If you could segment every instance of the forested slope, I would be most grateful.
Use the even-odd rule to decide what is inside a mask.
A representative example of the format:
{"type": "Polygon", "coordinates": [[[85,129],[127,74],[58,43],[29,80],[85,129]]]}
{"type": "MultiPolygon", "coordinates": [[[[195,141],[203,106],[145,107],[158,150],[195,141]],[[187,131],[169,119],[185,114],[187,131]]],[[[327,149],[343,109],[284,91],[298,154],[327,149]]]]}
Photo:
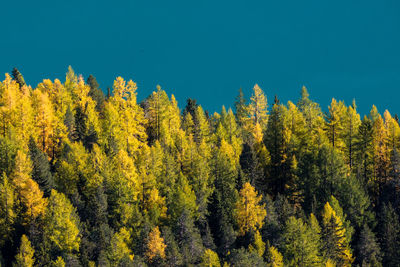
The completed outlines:
{"type": "Polygon", "coordinates": [[[280,103],[277,97],[268,105],[265,93],[255,84],[248,102],[240,91],[233,110],[222,108],[220,113],[209,114],[194,100],[189,98],[184,108],[180,109],[176,100],[159,87],[140,104],[136,97],[137,84],[118,77],[106,97],[92,75],[86,81],[70,68],[64,80],[45,80],[35,88],[28,86],[17,68],[0,83],[0,259],[3,266],[175,266],[400,266],[399,184],[400,178],[400,129],[397,117],[386,111],[381,115],[374,105],[368,116],[360,118],[354,101],[350,106],[333,98],[326,114],[309,96],[304,86],[296,102],[280,103]]]}

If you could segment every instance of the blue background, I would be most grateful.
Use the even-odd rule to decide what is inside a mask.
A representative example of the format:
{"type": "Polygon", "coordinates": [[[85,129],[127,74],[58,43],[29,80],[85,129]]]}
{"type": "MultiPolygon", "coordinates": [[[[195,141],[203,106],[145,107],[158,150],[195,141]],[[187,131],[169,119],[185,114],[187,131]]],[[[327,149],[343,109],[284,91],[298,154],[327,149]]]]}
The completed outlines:
{"type": "Polygon", "coordinates": [[[195,98],[210,112],[219,111],[221,106],[232,106],[238,90],[241,86],[248,98],[253,84],[258,83],[267,95],[270,104],[275,94],[283,101],[298,99],[301,86],[306,85],[313,100],[319,102],[325,111],[332,97],[345,100],[348,105],[355,97],[360,112],[366,114],[375,103],[382,114],[387,107],[392,114],[399,113],[400,81],[400,0],[294,1],[210,1],[206,0],[190,1],[143,0],[119,1],[5,1],[0,4],[0,73],[10,72],[15,65],[24,76],[27,83],[35,87],[44,78],[60,78],[63,82],[68,65],[86,78],[90,73],[95,76],[103,90],[110,86],[117,75],[138,82],[139,99],[143,99],[155,89],[158,83],[170,94],[174,94],[183,108],[187,97],[195,98]]]}

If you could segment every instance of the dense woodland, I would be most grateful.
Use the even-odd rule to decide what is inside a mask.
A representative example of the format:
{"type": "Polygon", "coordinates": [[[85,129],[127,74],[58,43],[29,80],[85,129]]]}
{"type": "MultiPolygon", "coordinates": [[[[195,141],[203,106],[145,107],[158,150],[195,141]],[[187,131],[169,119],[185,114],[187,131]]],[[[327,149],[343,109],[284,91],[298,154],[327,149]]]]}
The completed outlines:
{"type": "Polygon", "coordinates": [[[44,80],[33,89],[26,84],[21,73],[16,69],[0,83],[0,227],[1,266],[267,266],[400,266],[400,234],[399,211],[400,191],[400,128],[397,117],[386,111],[381,115],[374,105],[369,114],[361,119],[354,102],[350,105],[333,99],[325,113],[310,97],[304,86],[296,102],[281,103],[277,97],[268,105],[266,93],[256,84],[248,101],[240,89],[233,110],[222,107],[220,113],[209,114],[193,99],[189,99],[182,110],[175,99],[159,87],[141,103],[137,102],[136,83],[118,77],[105,96],[93,75],[86,80],[69,68],[65,80],[44,80]]]}

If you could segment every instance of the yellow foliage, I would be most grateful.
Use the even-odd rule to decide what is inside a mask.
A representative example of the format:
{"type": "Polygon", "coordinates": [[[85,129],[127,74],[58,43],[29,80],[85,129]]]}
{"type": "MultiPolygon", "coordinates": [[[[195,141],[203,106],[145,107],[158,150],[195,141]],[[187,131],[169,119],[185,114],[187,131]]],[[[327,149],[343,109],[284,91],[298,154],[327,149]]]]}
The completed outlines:
{"type": "Polygon", "coordinates": [[[254,188],[247,181],[244,185],[240,192],[240,196],[236,204],[236,220],[238,224],[239,228],[239,234],[244,235],[247,231],[260,229],[263,225],[263,221],[267,213],[265,209],[265,204],[261,205],[258,203],[262,200],[262,196],[257,196],[257,193],[254,188]]]}
{"type": "Polygon", "coordinates": [[[13,182],[16,188],[22,202],[26,210],[27,222],[36,218],[40,215],[44,213],[47,203],[46,199],[43,197],[43,193],[40,189],[37,183],[32,179],[30,175],[32,170],[31,163],[26,154],[19,150],[16,157],[15,162],[15,167],[14,171],[12,175],[13,182]]]}
{"type": "Polygon", "coordinates": [[[155,257],[165,258],[165,250],[166,246],[164,243],[164,239],[160,236],[160,232],[158,227],[155,227],[149,234],[147,242],[147,250],[145,254],[151,263],[155,257]]]}
{"type": "Polygon", "coordinates": [[[205,267],[221,267],[219,259],[218,254],[210,249],[206,249],[202,257],[202,261],[200,266],[205,267]]]}
{"type": "Polygon", "coordinates": [[[269,262],[268,266],[271,267],[282,267],[284,266],[283,261],[283,257],[281,253],[273,246],[270,246],[268,250],[269,256],[269,262]]]}
{"type": "Polygon", "coordinates": [[[19,267],[32,267],[35,261],[33,257],[34,255],[34,250],[31,245],[31,243],[27,237],[26,235],[22,235],[20,247],[16,256],[16,260],[14,266],[19,267]]]}

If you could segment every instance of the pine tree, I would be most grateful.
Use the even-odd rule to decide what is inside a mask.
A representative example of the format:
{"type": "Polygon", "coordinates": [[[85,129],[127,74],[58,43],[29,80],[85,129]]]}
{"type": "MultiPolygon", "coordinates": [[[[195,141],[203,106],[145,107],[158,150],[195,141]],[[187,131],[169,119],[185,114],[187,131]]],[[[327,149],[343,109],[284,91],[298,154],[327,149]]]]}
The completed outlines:
{"type": "Polygon", "coordinates": [[[237,121],[238,124],[242,127],[244,126],[248,119],[248,108],[246,104],[246,100],[243,93],[242,88],[241,89],[240,87],[238,96],[236,97],[235,104],[235,114],[237,121]]]}
{"type": "Polygon", "coordinates": [[[318,249],[318,245],[317,240],[313,239],[313,233],[311,229],[301,219],[297,219],[294,217],[290,217],[286,224],[283,236],[283,242],[282,249],[285,260],[285,264],[288,266],[319,266],[321,261],[319,256],[318,249]]]}
{"type": "Polygon", "coordinates": [[[103,106],[104,100],[105,102],[105,97],[103,92],[99,87],[99,85],[96,79],[93,75],[90,74],[87,80],[87,84],[90,86],[90,90],[88,95],[96,102],[96,109],[99,113],[100,112],[103,106]]]}
{"type": "Polygon", "coordinates": [[[80,243],[79,228],[78,229],[79,222],[79,218],[76,213],[76,209],[72,205],[63,193],[59,193],[53,189],[50,196],[48,205],[44,219],[45,223],[44,232],[44,241],[49,244],[54,251],[61,253],[71,253],[79,250],[80,243]]]}
{"type": "Polygon", "coordinates": [[[19,84],[20,88],[21,88],[26,85],[25,81],[22,75],[16,67],[14,67],[12,71],[12,75],[14,80],[19,84]]]}
{"type": "Polygon", "coordinates": [[[387,205],[383,205],[380,212],[379,221],[379,227],[378,227],[380,239],[381,246],[383,254],[383,260],[382,262],[383,266],[398,266],[400,263],[400,228],[399,217],[398,215],[390,203],[387,205]]]}
{"type": "Polygon", "coordinates": [[[44,196],[46,197],[50,196],[50,192],[55,186],[52,174],[50,171],[50,166],[48,161],[44,153],[36,146],[36,142],[31,137],[28,144],[29,148],[29,154],[32,164],[32,176],[33,180],[37,182],[41,190],[44,192],[44,196]]]}
{"type": "Polygon", "coordinates": [[[374,233],[370,230],[368,226],[365,224],[362,230],[360,235],[360,239],[358,242],[358,259],[357,257],[358,262],[362,263],[362,266],[378,266],[376,267],[382,266],[381,259],[381,253],[380,248],[374,233]]]}
{"type": "Polygon", "coordinates": [[[11,239],[14,229],[14,225],[17,216],[16,209],[17,200],[15,194],[15,190],[4,172],[0,180],[0,240],[0,247],[4,247],[2,246],[11,239]]]}
{"type": "Polygon", "coordinates": [[[353,258],[349,245],[349,240],[346,239],[346,230],[343,225],[342,219],[338,216],[329,203],[327,202],[324,207],[322,216],[323,220],[322,234],[323,246],[323,255],[326,260],[330,259],[342,266],[350,266],[354,259],[353,258]]]}

